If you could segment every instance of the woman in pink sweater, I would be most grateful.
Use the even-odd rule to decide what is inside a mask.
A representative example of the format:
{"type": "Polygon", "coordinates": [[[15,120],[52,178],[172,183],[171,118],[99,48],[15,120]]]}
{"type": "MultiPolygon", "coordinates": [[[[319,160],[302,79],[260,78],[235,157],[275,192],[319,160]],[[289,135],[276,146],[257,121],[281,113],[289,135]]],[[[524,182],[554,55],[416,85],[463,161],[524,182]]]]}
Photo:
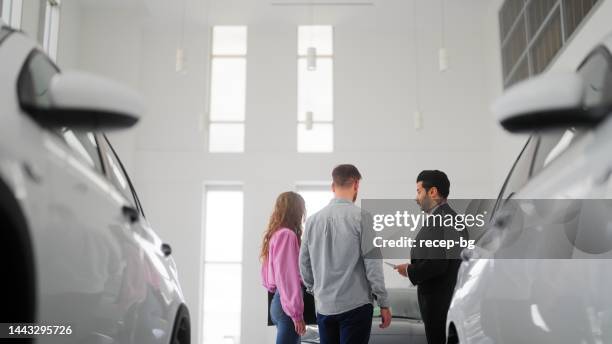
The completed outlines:
{"type": "Polygon", "coordinates": [[[305,333],[305,323],[303,317],[303,306],[302,283],[299,271],[298,261],[302,230],[305,213],[305,204],[303,198],[295,192],[284,192],[277,197],[275,207],[269,221],[268,227],[264,235],[261,253],[262,267],[261,273],[263,285],[274,295],[270,308],[270,316],[277,329],[276,344],[290,344],[299,343],[299,337],[305,333]]]}

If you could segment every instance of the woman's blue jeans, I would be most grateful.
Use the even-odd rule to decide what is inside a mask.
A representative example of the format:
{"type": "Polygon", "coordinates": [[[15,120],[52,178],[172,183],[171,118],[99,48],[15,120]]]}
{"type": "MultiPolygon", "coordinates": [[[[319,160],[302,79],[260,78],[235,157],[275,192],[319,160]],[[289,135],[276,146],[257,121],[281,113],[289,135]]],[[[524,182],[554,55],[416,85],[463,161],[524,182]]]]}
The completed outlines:
{"type": "Polygon", "coordinates": [[[270,310],[270,314],[272,322],[276,325],[277,329],[276,344],[299,344],[300,340],[300,336],[296,333],[293,321],[283,310],[281,305],[280,296],[278,291],[276,291],[272,300],[270,310]]]}

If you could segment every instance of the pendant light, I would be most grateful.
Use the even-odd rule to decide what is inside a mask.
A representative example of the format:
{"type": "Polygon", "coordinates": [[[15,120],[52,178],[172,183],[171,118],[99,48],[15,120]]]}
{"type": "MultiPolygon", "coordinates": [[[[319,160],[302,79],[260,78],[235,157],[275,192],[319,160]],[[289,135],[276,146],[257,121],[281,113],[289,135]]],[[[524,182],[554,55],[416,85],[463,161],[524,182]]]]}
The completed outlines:
{"type": "Polygon", "coordinates": [[[185,55],[184,46],[185,26],[186,16],[185,1],[187,0],[182,0],[182,9],[181,28],[181,32],[178,46],[176,50],[175,57],[175,71],[178,73],[185,73],[185,55]]]}
{"type": "Polygon", "coordinates": [[[446,0],[440,0],[441,10],[440,20],[441,24],[441,39],[439,53],[439,68],[440,72],[446,71],[449,67],[448,52],[446,48],[446,27],[445,23],[446,21],[445,16],[445,12],[446,0]]]}
{"type": "Polygon", "coordinates": [[[316,48],[314,44],[314,32],[315,26],[314,9],[315,3],[314,5],[314,0],[310,1],[310,13],[311,25],[309,31],[310,41],[310,45],[307,49],[306,62],[307,60],[307,71],[315,71],[317,67],[317,52],[316,48]]]}
{"type": "Polygon", "coordinates": [[[313,126],[313,112],[311,111],[307,111],[306,114],[305,125],[305,129],[308,130],[312,130],[313,126]]]}
{"type": "Polygon", "coordinates": [[[317,66],[316,57],[317,56],[316,47],[312,46],[307,48],[307,54],[306,58],[307,62],[307,70],[310,71],[315,71],[317,66]]]}

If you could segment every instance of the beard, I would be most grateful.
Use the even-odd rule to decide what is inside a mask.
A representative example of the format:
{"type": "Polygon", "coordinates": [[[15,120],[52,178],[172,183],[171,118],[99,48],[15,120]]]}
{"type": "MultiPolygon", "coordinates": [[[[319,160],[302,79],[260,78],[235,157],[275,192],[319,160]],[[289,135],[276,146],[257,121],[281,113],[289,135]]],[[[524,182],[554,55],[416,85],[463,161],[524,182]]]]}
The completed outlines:
{"type": "Polygon", "coordinates": [[[427,212],[432,208],[432,199],[427,195],[422,199],[424,200],[418,201],[417,199],[417,203],[420,207],[422,211],[427,212]]]}

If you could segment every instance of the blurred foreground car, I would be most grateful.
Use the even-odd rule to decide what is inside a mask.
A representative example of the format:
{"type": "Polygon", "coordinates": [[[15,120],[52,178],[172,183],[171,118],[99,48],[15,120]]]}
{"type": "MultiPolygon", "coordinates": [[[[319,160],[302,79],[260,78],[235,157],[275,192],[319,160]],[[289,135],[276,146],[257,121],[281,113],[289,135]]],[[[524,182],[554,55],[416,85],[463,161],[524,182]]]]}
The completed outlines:
{"type": "Polygon", "coordinates": [[[464,260],[460,269],[456,288],[448,315],[447,328],[450,343],[612,343],[612,201],[612,94],[612,35],[588,55],[575,73],[542,75],[518,84],[507,91],[493,107],[503,127],[512,132],[532,133],[506,179],[493,210],[492,225],[479,241],[476,250],[462,252],[464,260]]]}
{"type": "Polygon", "coordinates": [[[0,182],[0,242],[2,246],[2,299],[0,323],[31,323],[58,326],[62,335],[36,337],[38,343],[190,343],[189,313],[185,305],[170,247],[162,242],[149,226],[140,202],[131,182],[114,150],[102,132],[132,126],[144,111],[142,101],[133,91],[107,80],[81,73],[61,73],[51,60],[26,36],[3,25],[0,20],[0,182]]]}
{"type": "MultiPolygon", "coordinates": [[[[425,332],[418,305],[416,290],[415,288],[396,289],[390,288],[388,290],[390,304],[393,318],[390,326],[385,329],[380,329],[379,325],[381,322],[379,309],[375,307],[375,312],[372,324],[372,330],[369,343],[374,344],[398,344],[402,343],[421,344],[427,344],[425,332]]],[[[317,326],[307,326],[307,331],[306,335],[302,337],[302,343],[320,343],[317,326]]]]}

